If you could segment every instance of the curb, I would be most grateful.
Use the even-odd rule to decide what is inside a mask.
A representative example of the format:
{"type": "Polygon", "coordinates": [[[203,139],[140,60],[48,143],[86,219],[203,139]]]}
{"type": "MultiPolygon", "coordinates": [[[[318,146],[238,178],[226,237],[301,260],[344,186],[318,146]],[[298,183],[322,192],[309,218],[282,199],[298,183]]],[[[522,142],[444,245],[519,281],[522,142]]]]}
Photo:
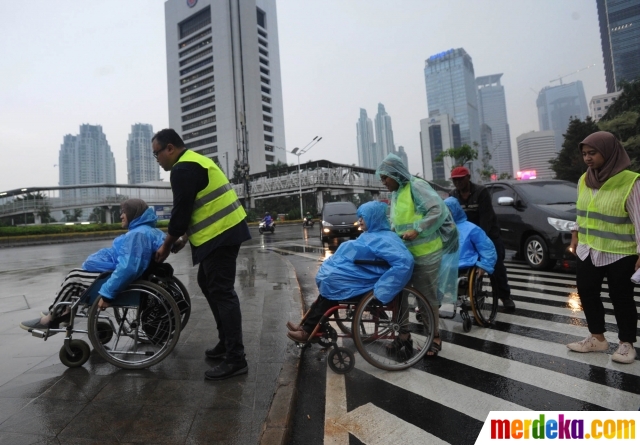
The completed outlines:
{"type": "MultiPolygon", "coordinates": [[[[285,445],[289,442],[293,418],[292,413],[296,405],[298,390],[299,355],[295,346],[290,343],[287,347],[285,358],[279,374],[272,402],[263,425],[260,440],[260,445],[285,445]]],[[[295,282],[297,287],[292,294],[292,309],[297,308],[302,316],[304,304],[297,276],[294,267],[286,258],[282,258],[287,264],[290,282],[295,282]],[[296,294],[299,301],[296,301],[296,294]]]]}

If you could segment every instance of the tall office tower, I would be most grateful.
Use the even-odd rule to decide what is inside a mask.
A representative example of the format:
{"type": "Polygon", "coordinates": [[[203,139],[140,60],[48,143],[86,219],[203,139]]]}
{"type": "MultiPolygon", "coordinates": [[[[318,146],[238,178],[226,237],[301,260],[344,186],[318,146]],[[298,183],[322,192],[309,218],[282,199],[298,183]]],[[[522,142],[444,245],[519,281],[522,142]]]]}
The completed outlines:
{"type": "Polygon", "coordinates": [[[533,131],[519,136],[516,138],[519,157],[519,171],[531,170],[535,170],[537,179],[549,179],[555,177],[555,173],[551,168],[549,161],[557,157],[556,146],[554,131],[541,131],[537,132],[533,131]]]}
{"type": "Polygon", "coordinates": [[[608,94],[617,91],[620,80],[631,81],[640,77],[640,0],[597,0],[597,5],[607,88],[608,94]]]}
{"type": "Polygon", "coordinates": [[[403,146],[399,146],[397,150],[393,153],[395,154],[401,159],[405,166],[409,167],[408,158],[403,146]]]}
{"type": "MultiPolygon", "coordinates": [[[[59,154],[59,185],[116,184],[115,161],[109,145],[100,125],[94,125],[82,124],[80,128],[80,132],[77,136],[65,135],[59,154]]],[[[82,198],[106,196],[108,192],[104,189],[97,188],[66,191],[60,197],[71,197],[82,198]]]]}
{"type": "Polygon", "coordinates": [[[158,164],[153,156],[152,149],[152,144],[153,130],[152,125],[146,124],[133,124],[127,142],[127,157],[128,179],[128,184],[137,184],[147,182],[160,180],[160,170],[158,164]]]}
{"type": "Polygon", "coordinates": [[[361,108],[360,111],[360,117],[356,125],[357,136],[358,158],[359,166],[367,168],[377,168],[379,165],[378,158],[376,154],[376,145],[374,139],[373,125],[372,120],[368,118],[366,110],[361,108]]]}
{"type": "Polygon", "coordinates": [[[452,147],[458,147],[462,145],[460,125],[455,122],[449,115],[437,115],[420,121],[420,126],[421,130],[420,135],[422,159],[423,177],[427,180],[448,180],[451,171],[453,167],[453,160],[448,157],[441,161],[433,161],[442,151],[452,147]]]}
{"type": "MultiPolygon", "coordinates": [[[[459,125],[461,140],[461,144],[467,144],[473,147],[474,142],[480,143],[480,124],[477,100],[477,90],[472,59],[463,48],[449,50],[429,57],[426,61],[424,70],[426,87],[429,117],[447,114],[459,125]]],[[[479,160],[472,164],[472,177],[479,166],[479,160]]],[[[445,150],[453,147],[444,147],[445,150]]]]}
{"type": "Polygon", "coordinates": [[[582,81],[574,82],[553,87],[545,87],[540,91],[537,99],[537,103],[540,131],[546,131],[551,130],[555,132],[556,148],[557,152],[561,151],[563,140],[563,135],[567,129],[571,118],[578,118],[584,121],[589,113],[582,81]]]}
{"type": "Polygon", "coordinates": [[[616,92],[593,96],[589,104],[590,115],[595,122],[599,121],[606,113],[608,109],[615,101],[622,91],[618,91],[616,92]]]}
{"type": "Polygon", "coordinates": [[[395,147],[391,119],[391,118],[386,112],[383,104],[379,103],[378,106],[378,112],[375,118],[376,149],[376,154],[379,160],[378,164],[390,153],[395,153],[395,147]]]}
{"type": "Polygon", "coordinates": [[[286,161],[283,108],[279,53],[278,31],[275,0],[167,0],[165,4],[169,117],[170,126],[180,132],[187,147],[219,162],[227,176],[233,176],[233,167],[236,159],[245,172],[257,173],[265,171],[267,165],[286,161]]]}
{"type": "Polygon", "coordinates": [[[481,125],[485,124],[491,128],[492,140],[492,144],[487,146],[491,158],[490,162],[497,174],[506,173],[513,176],[513,167],[510,138],[509,124],[508,124],[504,86],[501,85],[500,80],[503,74],[501,73],[476,78],[476,83],[478,90],[478,105],[481,125]]]}

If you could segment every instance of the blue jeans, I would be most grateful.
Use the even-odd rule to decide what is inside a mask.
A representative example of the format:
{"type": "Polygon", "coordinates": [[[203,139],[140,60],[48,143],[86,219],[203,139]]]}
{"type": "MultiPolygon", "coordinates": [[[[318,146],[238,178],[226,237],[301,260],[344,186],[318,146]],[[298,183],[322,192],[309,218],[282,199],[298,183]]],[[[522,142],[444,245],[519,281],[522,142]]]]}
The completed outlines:
{"type": "Polygon", "coordinates": [[[208,302],[216,321],[220,342],[225,345],[227,355],[226,362],[232,363],[244,360],[244,349],[242,337],[242,320],[239,300],[234,288],[236,268],[236,260],[241,245],[233,245],[231,246],[220,246],[208,255],[199,265],[197,281],[199,286],[208,302]]]}

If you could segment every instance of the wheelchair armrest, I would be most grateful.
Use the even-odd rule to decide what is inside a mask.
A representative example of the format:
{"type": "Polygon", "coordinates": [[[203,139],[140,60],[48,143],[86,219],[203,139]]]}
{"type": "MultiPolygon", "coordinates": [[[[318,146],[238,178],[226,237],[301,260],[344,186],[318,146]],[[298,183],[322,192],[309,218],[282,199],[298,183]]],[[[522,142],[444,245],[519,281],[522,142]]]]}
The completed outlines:
{"type": "Polygon", "coordinates": [[[387,261],[381,260],[362,260],[356,259],[355,261],[354,259],[354,264],[365,265],[373,265],[377,266],[390,267],[389,263],[387,261]]]}

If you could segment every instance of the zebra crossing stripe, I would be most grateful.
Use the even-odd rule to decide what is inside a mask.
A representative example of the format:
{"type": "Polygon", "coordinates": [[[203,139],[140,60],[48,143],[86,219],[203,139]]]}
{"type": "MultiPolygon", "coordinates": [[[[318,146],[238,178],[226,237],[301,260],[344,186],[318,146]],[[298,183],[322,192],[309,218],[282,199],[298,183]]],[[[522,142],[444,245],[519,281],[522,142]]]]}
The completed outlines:
{"type": "MultiPolygon", "coordinates": [[[[367,403],[346,414],[337,420],[337,422],[359,439],[363,443],[367,445],[412,444],[425,444],[440,445],[449,443],[387,412],[371,403],[367,403]]],[[[325,438],[325,444],[327,444],[326,437],[325,438]]]]}
{"type": "Polygon", "coordinates": [[[444,358],[458,362],[474,368],[474,372],[483,371],[496,374],[504,378],[523,383],[558,394],[584,401],[594,405],[613,410],[636,410],[640,404],[640,395],[631,393],[618,389],[580,379],[558,372],[553,371],[463,347],[452,343],[444,343],[443,349],[440,353],[444,358]]]}

